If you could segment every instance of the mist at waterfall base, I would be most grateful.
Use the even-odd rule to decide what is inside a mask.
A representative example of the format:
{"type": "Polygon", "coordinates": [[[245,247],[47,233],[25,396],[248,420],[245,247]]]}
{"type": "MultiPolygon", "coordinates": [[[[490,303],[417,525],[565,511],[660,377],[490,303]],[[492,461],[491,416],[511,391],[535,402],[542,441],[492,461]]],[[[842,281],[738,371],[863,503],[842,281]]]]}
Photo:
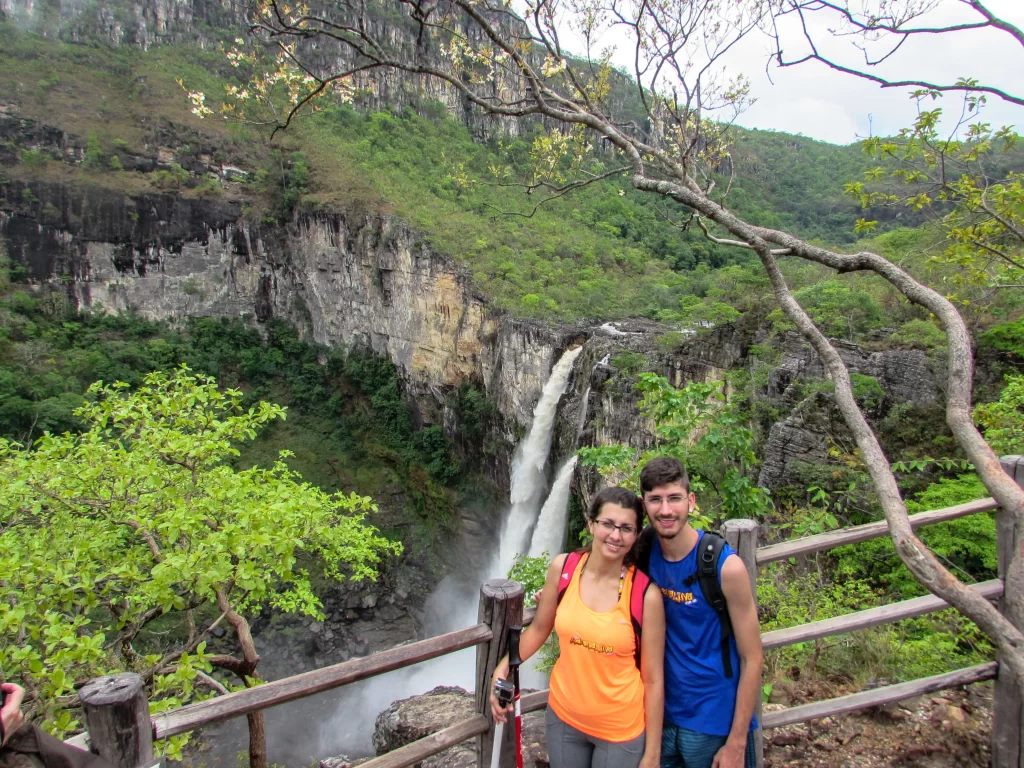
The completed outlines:
{"type": "MultiPolygon", "coordinates": [[[[510,505],[485,572],[455,573],[444,578],[425,602],[423,636],[430,637],[476,625],[481,583],[508,573],[518,553],[555,555],[563,547],[572,472],[576,461],[573,455],[558,468],[545,504],[548,462],[558,404],[567,387],[573,365],[583,348],[566,351],[552,369],[533,414],[530,430],[515,450],[511,474],[510,505]]],[[[476,647],[470,648],[266,711],[265,718],[269,762],[284,765],[306,765],[323,757],[343,755],[353,759],[374,754],[372,738],[377,716],[397,700],[422,694],[438,686],[458,686],[472,693],[475,686],[476,647]]],[[[245,718],[239,718],[216,727],[214,743],[245,744],[245,718]]],[[[536,658],[521,667],[521,685],[525,688],[547,688],[547,675],[535,669],[536,658]]],[[[223,749],[214,748],[211,762],[230,766],[223,749]]]]}

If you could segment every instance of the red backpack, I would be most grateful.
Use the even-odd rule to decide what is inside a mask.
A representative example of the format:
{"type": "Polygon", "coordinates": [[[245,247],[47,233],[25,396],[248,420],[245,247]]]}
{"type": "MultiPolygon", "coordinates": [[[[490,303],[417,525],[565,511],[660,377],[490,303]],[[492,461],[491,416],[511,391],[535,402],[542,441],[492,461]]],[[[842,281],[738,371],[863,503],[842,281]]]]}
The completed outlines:
{"type": "MultiPolygon", "coordinates": [[[[629,599],[630,616],[635,638],[635,661],[637,669],[641,669],[641,641],[644,601],[646,592],[651,583],[650,577],[638,569],[634,569],[634,575],[631,583],[629,599]]],[[[559,581],[556,605],[560,603],[567,588],[585,552],[575,551],[568,554],[563,565],[559,581]]]]}

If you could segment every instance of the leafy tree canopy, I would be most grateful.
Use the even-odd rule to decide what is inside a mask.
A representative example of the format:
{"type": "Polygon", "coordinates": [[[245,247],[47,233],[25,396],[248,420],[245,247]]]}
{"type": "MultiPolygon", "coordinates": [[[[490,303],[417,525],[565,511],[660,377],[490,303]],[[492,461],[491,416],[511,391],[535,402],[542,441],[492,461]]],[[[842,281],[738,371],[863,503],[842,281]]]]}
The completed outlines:
{"type": "Polygon", "coordinates": [[[45,435],[31,449],[0,439],[0,597],[7,608],[0,617],[0,667],[5,677],[21,679],[29,690],[29,709],[47,714],[50,729],[61,733],[77,726],[64,708],[75,705],[74,685],[81,680],[119,670],[134,670],[152,681],[153,710],[171,708],[194,696],[196,680],[216,666],[231,670],[251,685],[256,657],[241,612],[256,612],[264,606],[319,617],[321,605],[310,587],[314,571],[330,579],[373,579],[381,558],[402,551],[364,521],[376,509],[370,498],[327,492],[305,483],[280,460],[270,468],[232,469],[228,461],[239,452],[235,444],[253,439],[261,427],[286,415],[282,407],[263,401],[244,411],[239,390],[220,391],[212,378],[193,374],[184,366],[170,373],[150,373],[136,392],[121,383],[92,385],[88,402],[74,413],[85,426],[81,434],[45,435]],[[239,638],[245,660],[204,654],[205,633],[195,628],[198,613],[228,619],[239,638]],[[171,614],[187,617],[188,637],[164,641],[145,631],[151,623],[171,614]]]}

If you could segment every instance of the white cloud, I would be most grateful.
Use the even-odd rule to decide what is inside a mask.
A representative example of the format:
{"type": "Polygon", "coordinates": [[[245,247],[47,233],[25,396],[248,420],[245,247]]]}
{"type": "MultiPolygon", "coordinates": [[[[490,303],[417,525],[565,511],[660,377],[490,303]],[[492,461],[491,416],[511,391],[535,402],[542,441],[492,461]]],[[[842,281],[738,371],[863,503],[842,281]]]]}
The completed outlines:
{"type": "MultiPolygon", "coordinates": [[[[740,125],[796,133],[835,143],[850,143],[869,134],[891,135],[912,122],[917,111],[909,95],[911,89],[883,89],[873,83],[830,70],[826,65],[812,61],[786,69],[770,63],[768,38],[758,32],[747,37],[731,50],[726,62],[728,74],[742,73],[750,78],[756,104],[736,120],[740,125]]],[[[951,84],[961,77],[972,77],[982,82],[1021,95],[1020,77],[1024,70],[1024,49],[1005,32],[989,29],[912,38],[878,70],[882,76],[951,84]]],[[[938,7],[919,22],[932,26],[977,21],[980,17],[960,0],[940,0],[938,7]]],[[[1015,125],[1024,132],[1024,109],[990,96],[982,118],[996,125],[1015,125]]],[[[836,24],[822,16],[811,22],[820,39],[832,41],[826,52],[853,66],[862,61],[860,50],[828,36],[828,27],[836,24]]],[[[1024,0],[987,0],[986,7],[1005,20],[1024,28],[1024,0]]],[[[603,45],[616,45],[615,64],[631,70],[631,46],[623,33],[613,30],[601,41],[603,45]]],[[[782,27],[787,54],[797,58],[807,49],[797,27],[782,27]]],[[[959,112],[962,99],[952,93],[937,102],[949,114],[959,112]]],[[[582,47],[564,24],[559,28],[566,49],[579,51],[582,47]]]]}
{"type": "MultiPolygon", "coordinates": [[[[912,122],[917,111],[908,88],[884,89],[873,83],[834,71],[814,60],[795,67],[781,68],[768,62],[766,40],[747,39],[728,64],[750,76],[757,103],[737,120],[741,125],[794,132],[836,143],[848,143],[869,134],[890,135],[912,122]],[[816,107],[814,116],[806,116],[804,104],[810,100],[816,107]]],[[[890,78],[922,80],[937,83],[953,83],[960,77],[973,77],[983,83],[1021,94],[1019,76],[1024,70],[1024,49],[1002,31],[986,29],[911,38],[877,73],[890,78]]],[[[982,118],[997,125],[1014,124],[1024,131],[1024,109],[990,95],[982,118]]],[[[944,0],[921,24],[938,25],[974,21],[980,18],[957,0],[944,0]]],[[[1019,0],[990,0],[988,9],[1014,24],[1024,25],[1024,4],[1019,0]]],[[[853,66],[863,61],[861,51],[833,41],[826,52],[853,66]]],[[[796,29],[784,29],[790,55],[796,58],[806,49],[796,29]]],[[[952,93],[935,103],[949,115],[959,114],[963,99],[952,93]]],[[[819,39],[829,40],[824,18],[818,22],[819,39]]]]}

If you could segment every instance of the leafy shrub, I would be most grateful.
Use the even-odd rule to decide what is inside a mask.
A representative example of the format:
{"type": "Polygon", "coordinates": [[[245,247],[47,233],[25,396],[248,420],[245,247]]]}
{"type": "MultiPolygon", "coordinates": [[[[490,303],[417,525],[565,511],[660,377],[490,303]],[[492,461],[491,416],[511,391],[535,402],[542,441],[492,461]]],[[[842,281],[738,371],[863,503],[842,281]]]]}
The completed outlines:
{"type": "Polygon", "coordinates": [[[676,350],[683,344],[686,339],[685,334],[677,331],[671,331],[660,335],[655,338],[655,344],[661,351],[670,352],[676,350]]]}
{"type": "Polygon", "coordinates": [[[1024,319],[1016,322],[997,324],[979,336],[979,346],[997,350],[1016,360],[1024,360],[1024,319]]]}
{"type": "Polygon", "coordinates": [[[39,150],[22,150],[20,154],[20,162],[24,165],[29,168],[37,169],[45,166],[48,159],[45,153],[39,150]]]}
{"type": "Polygon", "coordinates": [[[974,419],[983,426],[985,438],[997,454],[1006,455],[1013,455],[1024,452],[1024,375],[1011,375],[1006,378],[1006,384],[997,402],[978,405],[974,410],[974,419]]]}
{"type": "Polygon", "coordinates": [[[195,187],[195,192],[199,197],[210,198],[218,198],[224,196],[224,190],[219,178],[205,177],[202,182],[195,187]]]}
{"type": "Polygon", "coordinates": [[[89,132],[87,139],[87,144],[82,164],[84,168],[92,170],[101,170],[104,166],[104,154],[98,137],[95,132],[89,132]]]}
{"type": "Polygon", "coordinates": [[[827,280],[796,291],[794,296],[824,332],[831,336],[853,340],[868,331],[879,326],[883,321],[885,316],[876,296],[843,280],[827,280]]]}
{"type": "Polygon", "coordinates": [[[923,349],[927,351],[933,351],[944,348],[946,344],[945,334],[932,321],[920,319],[913,319],[902,325],[891,337],[891,342],[910,348],[923,349]]]}
{"type": "Polygon", "coordinates": [[[251,182],[272,201],[270,211],[263,217],[269,222],[283,223],[291,219],[300,201],[309,191],[310,170],[307,156],[301,152],[293,152],[286,158],[280,150],[274,150],[270,155],[265,166],[257,171],[251,182]]]}
{"type": "Polygon", "coordinates": [[[190,180],[190,173],[177,163],[171,163],[168,169],[157,171],[153,173],[151,178],[153,185],[160,189],[167,190],[177,190],[184,186],[190,180]]]}
{"type": "Polygon", "coordinates": [[[609,359],[610,364],[617,369],[627,375],[632,376],[637,374],[647,366],[648,360],[643,354],[629,350],[622,350],[609,359]]]}
{"type": "MultiPolygon", "coordinates": [[[[980,513],[948,522],[927,526],[918,530],[919,537],[940,559],[971,579],[978,581],[994,578],[996,569],[995,517],[990,513],[980,513]]],[[[898,599],[923,594],[925,590],[899,560],[889,537],[834,550],[837,560],[835,574],[838,579],[864,579],[874,588],[898,599]]],[[[907,503],[908,511],[913,513],[951,506],[987,496],[988,492],[974,473],[935,482],[907,503]]]]}
{"type": "Polygon", "coordinates": [[[870,409],[876,409],[884,402],[886,394],[876,378],[856,373],[851,373],[851,379],[853,396],[862,407],[870,409]]]}

